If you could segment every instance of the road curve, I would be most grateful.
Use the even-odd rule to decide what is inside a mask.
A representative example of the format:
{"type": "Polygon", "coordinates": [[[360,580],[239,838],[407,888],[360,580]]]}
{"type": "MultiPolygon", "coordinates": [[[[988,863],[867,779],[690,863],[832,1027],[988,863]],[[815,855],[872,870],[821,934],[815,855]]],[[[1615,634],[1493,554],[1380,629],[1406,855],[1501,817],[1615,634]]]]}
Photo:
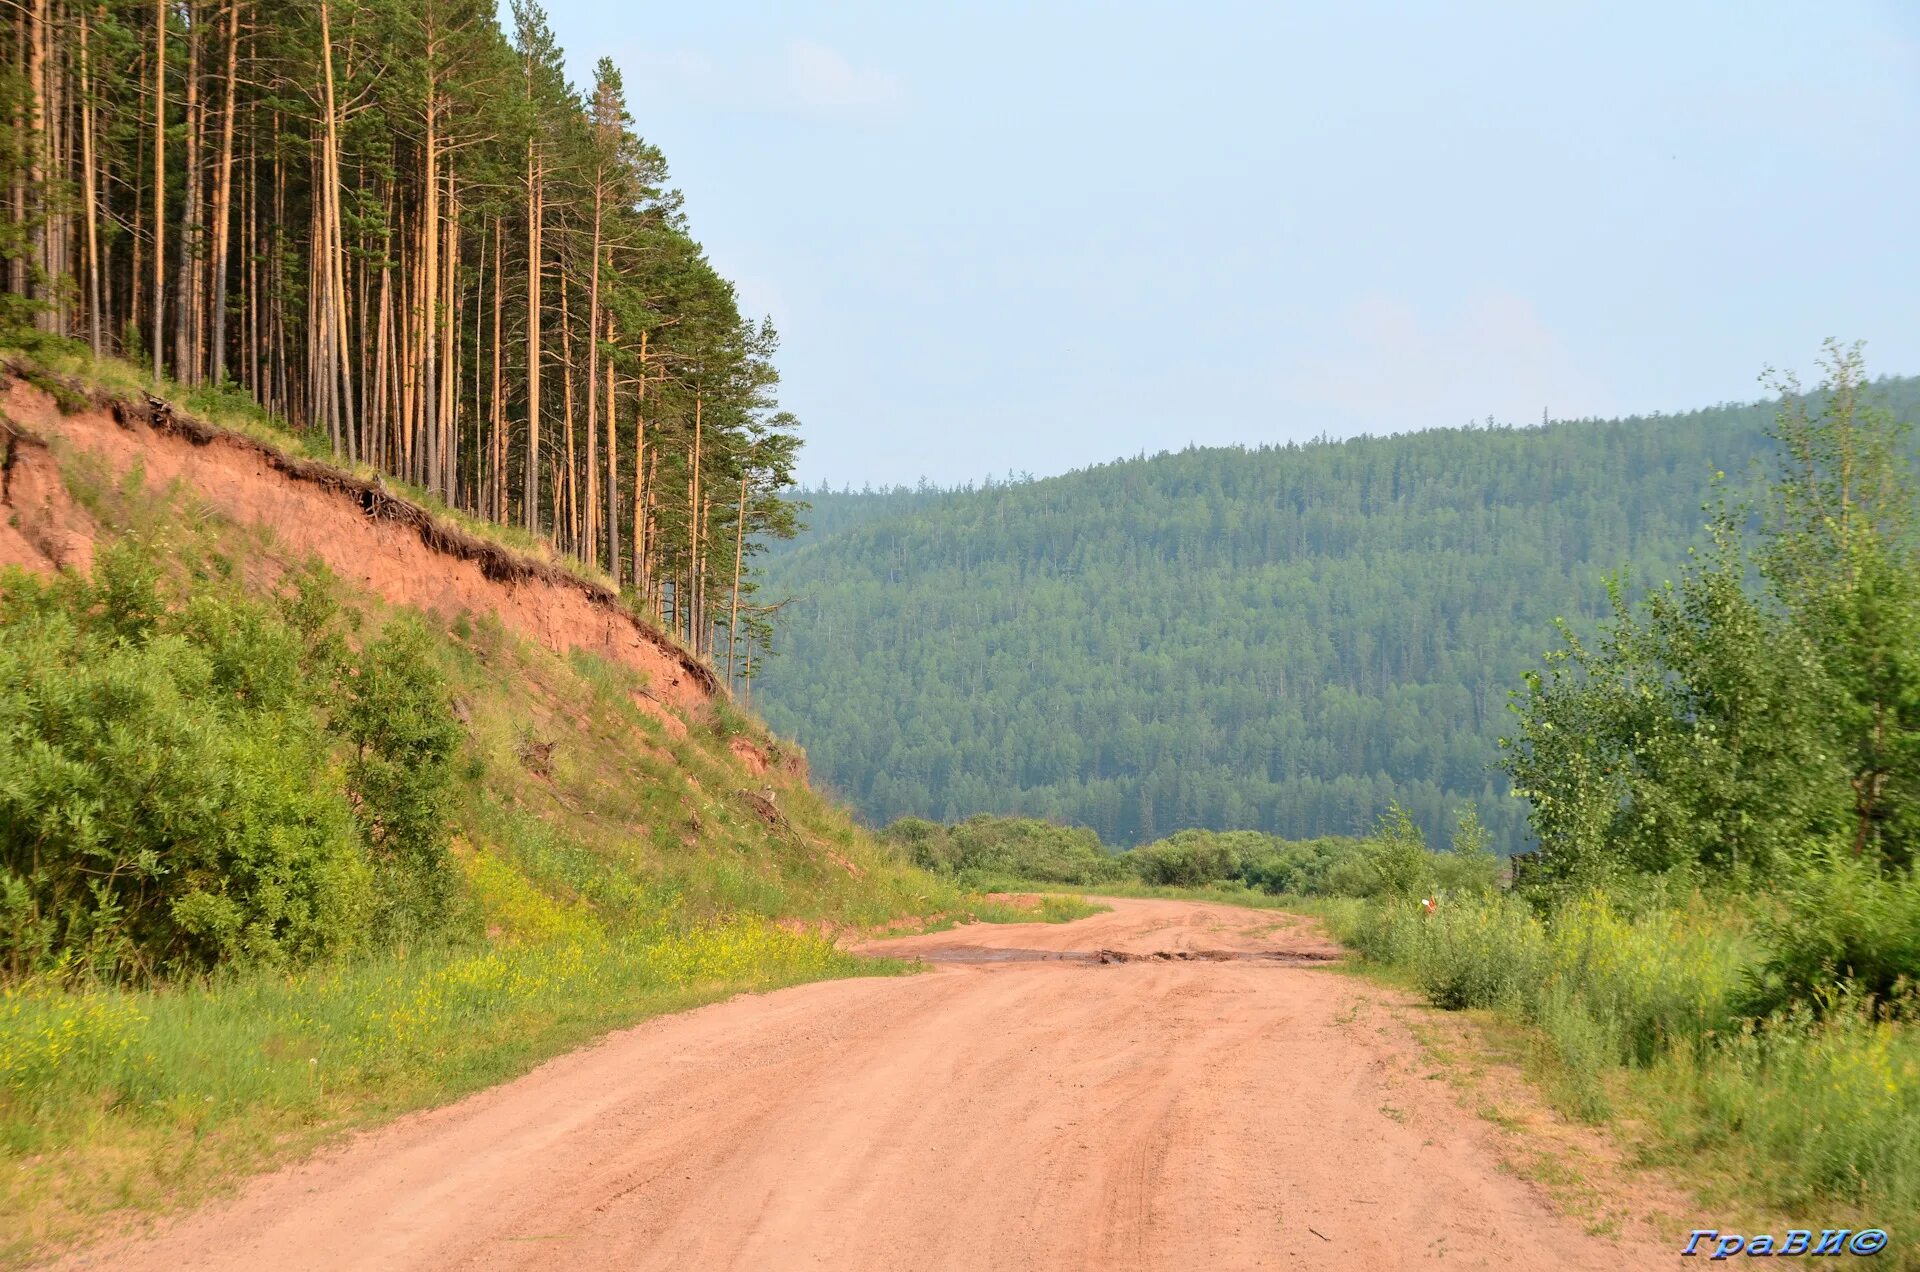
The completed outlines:
{"type": "Polygon", "coordinates": [[[1066,925],[975,926],[871,947],[936,964],[928,975],[824,983],[732,1000],[623,1031],[500,1087],[358,1136],[308,1161],[250,1181],[234,1198],[72,1260],[72,1266],[148,1269],[879,1269],[1607,1268],[1673,1265],[1673,1251],[1588,1236],[1500,1166],[1489,1127],[1459,1108],[1444,1082],[1424,1081],[1417,1046],[1380,1002],[1386,992],[1314,965],[1336,953],[1307,921],[1234,907],[1164,900],[1113,900],[1111,912],[1066,925]]]}

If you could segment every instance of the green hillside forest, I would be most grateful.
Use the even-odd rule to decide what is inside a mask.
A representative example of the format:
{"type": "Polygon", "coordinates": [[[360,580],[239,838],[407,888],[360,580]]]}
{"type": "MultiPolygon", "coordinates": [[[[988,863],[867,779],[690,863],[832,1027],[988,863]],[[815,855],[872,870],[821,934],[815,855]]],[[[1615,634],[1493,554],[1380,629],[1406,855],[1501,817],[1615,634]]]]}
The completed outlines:
{"type": "MultiPolygon", "coordinates": [[[[1092,826],[1108,843],[1139,844],[1187,827],[1258,829],[1295,838],[1361,833],[1398,800],[1432,841],[1443,842],[1456,805],[1471,799],[1504,852],[1527,843],[1526,810],[1495,770],[1498,736],[1513,731],[1507,696],[1556,639],[1556,617],[1588,630],[1607,610],[1606,575],[1629,567],[1632,590],[1670,578],[1698,544],[1717,472],[1735,495],[1754,484],[1776,408],[1769,402],[1632,418],[1433,430],[1409,435],[1254,448],[1198,448],[1114,462],[1055,478],[955,490],[806,491],[812,531],[768,562],[767,594],[786,597],[778,657],[764,664],[754,699],[772,724],[805,744],[817,773],[876,823],[911,814],[951,823],[974,813],[1024,813],[1092,826]]],[[[1880,379],[1871,391],[1905,417],[1920,403],[1920,379],[1880,379]]]]}

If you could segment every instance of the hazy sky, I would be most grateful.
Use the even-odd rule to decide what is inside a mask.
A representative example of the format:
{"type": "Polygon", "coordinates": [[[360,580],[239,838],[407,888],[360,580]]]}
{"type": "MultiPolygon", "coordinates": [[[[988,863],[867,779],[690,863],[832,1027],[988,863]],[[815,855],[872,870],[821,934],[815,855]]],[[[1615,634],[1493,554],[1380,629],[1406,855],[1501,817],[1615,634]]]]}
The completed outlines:
{"type": "Polygon", "coordinates": [[[623,66],[639,130],[665,150],[697,234],[752,313],[770,313],[782,332],[783,401],[804,421],[806,482],[958,481],[1015,470],[1046,474],[1144,450],[1458,424],[1678,408],[1753,397],[1764,364],[1807,367],[1824,335],[1865,338],[1875,371],[1920,372],[1920,11],[1897,3],[1515,4],[731,3],[632,5],[622,0],[551,0],[550,19],[581,81],[602,52],[623,66]]]}

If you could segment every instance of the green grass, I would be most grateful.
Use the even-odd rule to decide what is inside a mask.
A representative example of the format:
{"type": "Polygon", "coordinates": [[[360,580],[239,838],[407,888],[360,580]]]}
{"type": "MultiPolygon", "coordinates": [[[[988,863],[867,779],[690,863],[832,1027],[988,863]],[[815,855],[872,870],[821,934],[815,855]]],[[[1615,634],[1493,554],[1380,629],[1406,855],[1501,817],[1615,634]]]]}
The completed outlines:
{"type": "MultiPolygon", "coordinates": [[[[450,819],[461,886],[454,922],[430,944],[302,968],[219,974],[142,991],[29,982],[0,992],[0,1259],[18,1261],[81,1238],[122,1214],[178,1208],[345,1131],[505,1080],[613,1028],[729,995],[837,976],[888,974],[901,966],[842,953],[823,933],[961,913],[1015,913],[911,867],[782,767],[754,774],[729,745],[742,738],[776,761],[784,750],[761,724],[722,701],[685,711],[658,707],[641,672],[585,654],[556,654],[507,630],[491,613],[425,613],[431,657],[446,680],[461,727],[450,819]],[[772,824],[739,792],[772,789],[780,816],[772,824]]],[[[240,578],[269,580],[302,562],[265,532],[224,522],[181,491],[151,491],[56,447],[68,483],[106,535],[165,533],[171,561],[221,565],[240,578]]],[[[398,612],[375,597],[335,583],[358,643],[374,638],[398,612]]],[[[1040,917],[1069,918],[1093,907],[1059,898],[1040,903],[1040,917]]]]}
{"type": "Polygon", "coordinates": [[[1770,1215],[1793,1227],[1880,1226],[1895,1236],[1884,1258],[1889,1266],[1920,1267],[1920,1025],[1891,1020],[1837,991],[1820,1019],[1805,1011],[1751,1023],[1739,1012],[1740,989],[1764,955],[1744,909],[1699,900],[1624,915],[1592,895],[1543,920],[1514,898],[1458,899],[1427,919],[1407,902],[1336,900],[1305,905],[1388,979],[1419,989],[1438,1007],[1483,1009],[1523,1039],[1530,1073],[1566,1115],[1608,1127],[1642,1164],[1659,1166],[1693,1187],[1706,1214],[1770,1215]]]}
{"type": "Polygon", "coordinates": [[[984,895],[969,897],[963,905],[954,911],[933,916],[923,923],[894,927],[881,934],[881,940],[947,931],[968,923],[1015,924],[1036,922],[1054,924],[1069,922],[1109,911],[1110,907],[1077,895],[1046,893],[1034,897],[1024,905],[1021,899],[1006,899],[984,895]]]}
{"type": "Polygon", "coordinates": [[[0,1142],[8,1166],[0,1210],[0,1255],[16,1260],[83,1233],[106,1210],[169,1207],[194,1202],[234,1175],[298,1153],[330,1135],[502,1081],[610,1029],[743,991],[760,991],[827,977],[894,973],[903,965],[847,955],[817,936],[788,932],[759,919],[674,929],[663,925],[618,936],[578,935],[518,946],[424,950],[278,976],[254,975],[153,993],[15,987],[0,998],[0,1142]]]}

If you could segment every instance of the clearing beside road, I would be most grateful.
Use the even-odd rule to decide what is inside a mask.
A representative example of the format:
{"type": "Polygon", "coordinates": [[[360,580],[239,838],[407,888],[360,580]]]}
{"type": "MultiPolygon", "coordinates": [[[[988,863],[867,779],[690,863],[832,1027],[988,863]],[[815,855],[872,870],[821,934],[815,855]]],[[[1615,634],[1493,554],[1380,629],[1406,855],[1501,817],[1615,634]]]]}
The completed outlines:
{"type": "Polygon", "coordinates": [[[74,1258],[73,1265],[136,1268],[496,1268],[1162,1269],[1476,1267],[1638,1268],[1677,1265],[1677,1247],[1642,1236],[1594,1237],[1503,1164],[1495,1128],[1462,1107],[1393,1010],[1396,993],[1320,966],[1340,953],[1309,919],[1187,900],[1112,899],[1112,911],[1067,924],[984,925],[869,944],[868,951],[936,964],[928,975],[811,984],[657,1019],[547,1064],[524,1078],[359,1136],[305,1163],[253,1180],[231,1199],[74,1258]]]}

